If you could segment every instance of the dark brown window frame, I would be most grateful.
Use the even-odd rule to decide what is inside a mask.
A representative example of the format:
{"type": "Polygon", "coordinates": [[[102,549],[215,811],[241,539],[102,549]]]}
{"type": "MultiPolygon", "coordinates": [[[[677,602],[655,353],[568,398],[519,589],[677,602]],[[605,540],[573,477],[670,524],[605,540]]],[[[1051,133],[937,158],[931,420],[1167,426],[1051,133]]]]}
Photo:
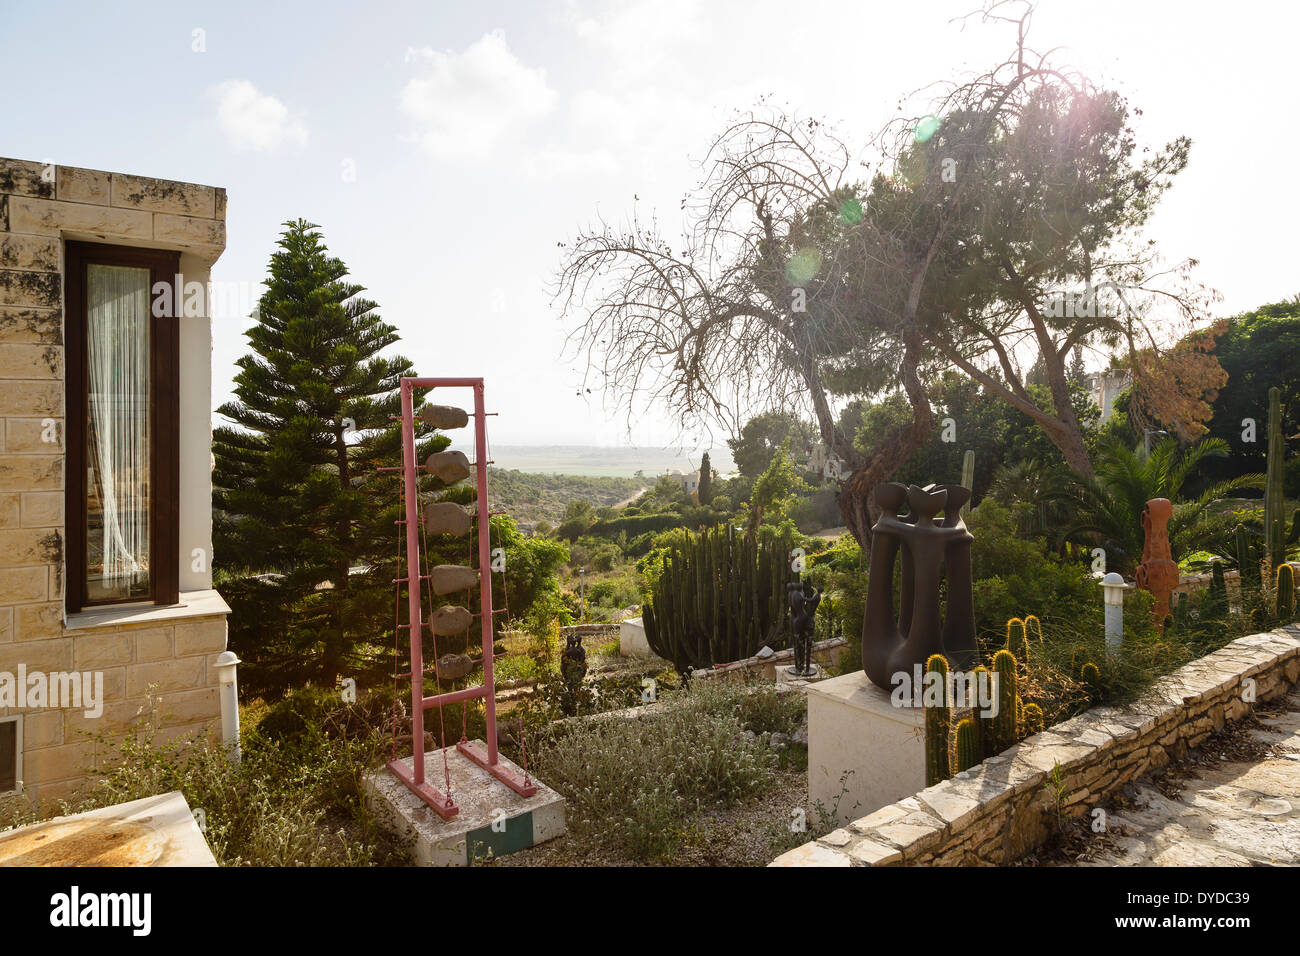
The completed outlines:
{"type": "Polygon", "coordinates": [[[173,289],[171,316],[150,315],[150,593],[148,598],[130,598],[113,601],[89,602],[86,578],[86,521],[87,517],[86,450],[88,414],[87,267],[92,264],[150,268],[150,293],[159,281],[172,285],[180,271],[180,252],[136,247],[68,241],[65,248],[66,311],[65,316],[65,443],[66,455],[65,512],[66,568],[65,589],[67,613],[75,613],[85,607],[148,602],[158,605],[179,604],[179,328],[176,313],[177,290],[173,289]]]}

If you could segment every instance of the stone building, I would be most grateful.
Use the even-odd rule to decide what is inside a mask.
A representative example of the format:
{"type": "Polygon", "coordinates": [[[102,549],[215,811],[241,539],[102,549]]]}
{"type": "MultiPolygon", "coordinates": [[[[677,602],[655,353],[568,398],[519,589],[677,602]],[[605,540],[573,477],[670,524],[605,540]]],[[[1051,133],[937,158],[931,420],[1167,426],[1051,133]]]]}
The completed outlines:
{"type": "Polygon", "coordinates": [[[0,795],[20,791],[40,802],[70,796],[115,749],[89,736],[155,731],[157,741],[220,729],[215,658],[225,648],[227,607],[211,583],[211,342],[209,269],[225,248],[225,191],[221,188],[0,158],[0,795]]]}

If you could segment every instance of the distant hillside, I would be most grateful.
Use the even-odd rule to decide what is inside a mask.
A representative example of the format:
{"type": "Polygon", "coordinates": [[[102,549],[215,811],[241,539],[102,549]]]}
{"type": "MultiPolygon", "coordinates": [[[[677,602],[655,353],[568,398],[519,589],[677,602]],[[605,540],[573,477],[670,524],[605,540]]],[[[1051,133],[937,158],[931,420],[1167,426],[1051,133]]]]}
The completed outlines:
{"type": "Polygon", "coordinates": [[[554,525],[560,522],[567,503],[584,498],[598,508],[618,504],[637,495],[641,489],[654,485],[652,480],[606,476],[537,474],[490,468],[490,490],[493,510],[504,511],[521,524],[531,524],[543,519],[554,525]]]}
{"type": "MultiPolygon", "coordinates": [[[[656,477],[670,471],[693,472],[697,469],[704,449],[682,449],[663,447],[547,446],[501,445],[494,443],[491,448],[493,462],[498,468],[545,474],[634,477],[639,470],[648,477],[647,484],[652,485],[656,477]]],[[[711,465],[721,476],[735,471],[730,451],[723,442],[719,447],[709,448],[711,465]]],[[[462,440],[454,442],[452,447],[464,451],[473,461],[473,447],[462,440]]]]}

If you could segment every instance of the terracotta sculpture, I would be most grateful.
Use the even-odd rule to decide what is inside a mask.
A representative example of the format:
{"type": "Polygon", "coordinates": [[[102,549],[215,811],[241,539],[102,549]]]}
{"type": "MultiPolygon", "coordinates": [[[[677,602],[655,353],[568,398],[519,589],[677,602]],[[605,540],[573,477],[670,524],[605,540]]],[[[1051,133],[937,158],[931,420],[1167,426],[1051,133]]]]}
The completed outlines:
{"type": "Polygon", "coordinates": [[[1172,558],[1167,526],[1172,514],[1172,503],[1166,498],[1156,498],[1148,501],[1141,517],[1144,539],[1142,561],[1136,569],[1136,580],[1139,587],[1151,593],[1155,599],[1154,616],[1158,627],[1163,630],[1164,621],[1170,610],[1170,596],[1179,584],[1179,573],[1177,564],[1172,558]]]}
{"type": "Polygon", "coordinates": [[[933,654],[943,653],[955,669],[972,667],[976,654],[971,571],[971,543],[973,539],[959,513],[972,494],[962,486],[938,486],[931,490],[889,482],[878,487],[874,498],[884,512],[873,527],[871,560],[862,638],[862,658],[867,676],[878,687],[892,691],[896,673],[910,675],[933,654]],[[900,606],[895,612],[893,583],[895,560],[902,554],[900,606]],[[947,613],[940,613],[940,587],[946,571],[947,613]],[[906,501],[908,513],[900,518],[899,511],[906,501]]]}

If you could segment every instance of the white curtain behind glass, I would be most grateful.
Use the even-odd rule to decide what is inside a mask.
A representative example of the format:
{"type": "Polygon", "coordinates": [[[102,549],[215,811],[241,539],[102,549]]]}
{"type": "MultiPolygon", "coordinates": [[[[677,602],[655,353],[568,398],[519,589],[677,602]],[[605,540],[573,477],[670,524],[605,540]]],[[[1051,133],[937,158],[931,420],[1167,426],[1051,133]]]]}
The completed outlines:
{"type": "Polygon", "coordinates": [[[90,264],[87,276],[88,304],[89,496],[98,497],[100,528],[90,507],[87,569],[92,591],[103,598],[133,597],[147,589],[149,542],[149,362],[150,272],[146,269],[90,264]]]}

